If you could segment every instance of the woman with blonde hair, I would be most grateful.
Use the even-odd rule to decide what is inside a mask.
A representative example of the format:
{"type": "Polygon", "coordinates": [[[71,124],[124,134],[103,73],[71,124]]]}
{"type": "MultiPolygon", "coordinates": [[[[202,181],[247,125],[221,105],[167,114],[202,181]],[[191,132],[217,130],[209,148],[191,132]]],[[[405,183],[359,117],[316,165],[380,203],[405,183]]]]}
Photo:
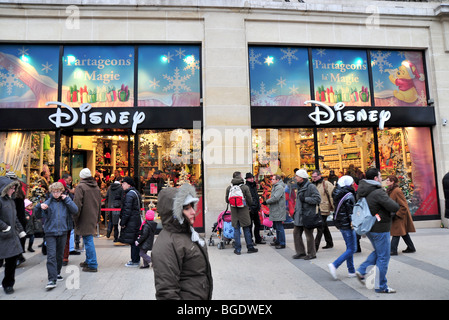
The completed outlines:
{"type": "Polygon", "coordinates": [[[396,202],[400,205],[400,209],[393,218],[390,232],[392,237],[391,244],[391,251],[390,255],[396,255],[398,254],[397,250],[399,242],[400,237],[402,237],[407,246],[407,248],[401,252],[407,253],[411,253],[416,251],[413,243],[410,237],[409,232],[416,232],[413,222],[411,214],[405,196],[400,188],[398,184],[399,182],[398,178],[394,175],[389,175],[386,180],[387,190],[388,195],[396,202]]]}

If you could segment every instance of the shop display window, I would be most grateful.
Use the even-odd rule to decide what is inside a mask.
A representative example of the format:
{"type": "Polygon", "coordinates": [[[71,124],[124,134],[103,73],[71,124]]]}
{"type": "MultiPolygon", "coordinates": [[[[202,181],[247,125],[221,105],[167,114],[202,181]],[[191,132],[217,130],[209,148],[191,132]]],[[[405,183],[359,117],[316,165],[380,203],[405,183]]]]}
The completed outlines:
{"type": "Polygon", "coordinates": [[[81,46],[71,45],[69,46],[64,46],[63,67],[62,102],[74,106],[79,106],[84,103],[88,103],[95,107],[129,107],[134,105],[134,46],[81,46]]]}
{"type": "Polygon", "coordinates": [[[438,214],[438,205],[434,167],[434,159],[432,147],[431,133],[429,128],[421,127],[403,127],[401,128],[387,128],[382,131],[378,131],[379,150],[380,160],[380,167],[383,179],[385,179],[390,175],[394,175],[398,177],[400,186],[405,196],[412,214],[416,216],[433,215],[438,214]]]}
{"type": "Polygon", "coordinates": [[[59,63],[59,46],[55,45],[31,45],[27,44],[15,45],[8,45],[2,44],[0,47],[0,108],[32,108],[45,107],[47,101],[57,101],[59,63]]]}
{"type": "Polygon", "coordinates": [[[200,47],[196,45],[145,45],[139,46],[138,57],[138,106],[200,106],[201,90],[200,47]]]}
{"type": "Polygon", "coordinates": [[[320,48],[314,48],[312,51],[312,59],[315,100],[322,102],[328,105],[333,105],[339,102],[343,102],[347,106],[367,106],[371,105],[369,76],[368,71],[367,55],[365,50],[340,49],[320,48]]]}
{"type": "Polygon", "coordinates": [[[375,106],[427,106],[427,97],[424,70],[423,56],[421,52],[417,51],[374,50],[370,51],[374,90],[375,106]]]}
{"type": "Polygon", "coordinates": [[[249,59],[251,102],[251,106],[304,106],[304,102],[311,99],[310,90],[309,67],[308,52],[307,48],[292,47],[249,46],[249,59]]]}

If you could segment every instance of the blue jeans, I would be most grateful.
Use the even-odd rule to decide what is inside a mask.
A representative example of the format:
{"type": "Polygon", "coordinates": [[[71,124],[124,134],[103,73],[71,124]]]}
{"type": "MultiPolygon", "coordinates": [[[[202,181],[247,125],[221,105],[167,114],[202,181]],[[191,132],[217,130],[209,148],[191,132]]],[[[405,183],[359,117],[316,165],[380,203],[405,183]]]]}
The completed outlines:
{"type": "Polygon", "coordinates": [[[378,280],[375,287],[377,292],[386,290],[388,288],[386,275],[390,258],[390,232],[379,233],[369,232],[366,235],[372,244],[374,249],[374,250],[361,265],[358,270],[362,275],[366,274],[366,269],[370,266],[376,266],[376,282],[378,278],[378,280]]]}
{"type": "Polygon", "coordinates": [[[95,247],[93,237],[93,235],[89,235],[87,236],[83,236],[82,235],[85,248],[86,255],[86,259],[85,261],[90,268],[92,268],[96,269],[98,266],[96,255],[95,247]]]}
{"type": "MultiPolygon", "coordinates": [[[[241,245],[240,234],[241,236],[240,229],[240,222],[237,222],[237,228],[234,228],[234,238],[235,242],[234,247],[238,253],[241,251],[241,245]]],[[[248,227],[242,227],[244,235],[247,248],[247,249],[254,248],[251,235],[251,230],[250,226],[246,226],[248,227]]]]}
{"type": "Polygon", "coordinates": [[[273,221],[273,226],[276,231],[276,242],[280,244],[278,245],[284,245],[286,244],[286,240],[285,233],[283,225],[283,221],[273,221]]]}
{"type": "Polygon", "coordinates": [[[357,243],[356,234],[355,230],[351,229],[339,229],[342,235],[346,245],[346,251],[336,259],[333,263],[334,267],[338,268],[345,260],[347,265],[348,271],[350,273],[355,273],[353,258],[353,254],[357,251],[357,243]]]}

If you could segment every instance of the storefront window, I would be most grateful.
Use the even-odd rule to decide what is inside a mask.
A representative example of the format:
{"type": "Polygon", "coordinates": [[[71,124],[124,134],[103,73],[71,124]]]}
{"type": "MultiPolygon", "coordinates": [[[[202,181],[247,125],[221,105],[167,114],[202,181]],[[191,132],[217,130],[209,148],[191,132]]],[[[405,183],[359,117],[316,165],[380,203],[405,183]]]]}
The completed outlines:
{"type": "Polygon", "coordinates": [[[334,49],[326,48],[317,48],[312,50],[315,100],[323,102],[329,105],[333,105],[338,102],[342,102],[349,106],[367,106],[371,104],[370,96],[369,81],[367,58],[365,50],[334,49]]]}
{"type": "Polygon", "coordinates": [[[360,179],[364,177],[364,172],[370,167],[375,166],[374,141],[373,132],[371,128],[328,128],[324,129],[318,129],[319,159],[321,174],[327,177],[332,173],[339,177],[348,174],[360,179]]]}
{"type": "Polygon", "coordinates": [[[46,101],[57,101],[59,61],[59,46],[52,45],[48,46],[34,45],[0,45],[0,108],[32,108],[45,107],[46,101]]]}
{"type": "Polygon", "coordinates": [[[189,183],[195,187],[197,194],[200,199],[196,208],[197,212],[194,227],[203,227],[203,208],[202,185],[203,181],[201,169],[201,134],[200,129],[189,130],[183,129],[178,129],[174,130],[143,130],[139,136],[139,166],[140,170],[138,175],[141,185],[141,192],[144,198],[145,207],[150,207],[157,206],[157,196],[163,187],[177,187],[185,183],[189,183]]]}
{"type": "Polygon", "coordinates": [[[251,46],[249,49],[249,59],[251,98],[251,106],[304,106],[304,102],[310,99],[310,89],[308,52],[307,48],[290,47],[271,47],[251,46]]]}
{"type": "Polygon", "coordinates": [[[133,106],[134,102],[134,46],[64,46],[63,67],[62,102],[74,106],[79,106],[84,103],[88,103],[95,107],[126,107],[133,106]]]}
{"type": "Polygon", "coordinates": [[[200,87],[201,72],[200,67],[200,47],[196,45],[149,45],[147,46],[139,46],[138,65],[139,70],[138,75],[138,106],[200,106],[200,100],[201,96],[200,87]]]}
{"type": "Polygon", "coordinates": [[[427,106],[427,98],[425,82],[423,56],[421,52],[415,51],[370,50],[373,77],[375,106],[427,106]]]}
{"type": "Polygon", "coordinates": [[[433,167],[434,160],[432,148],[431,133],[429,128],[415,128],[407,127],[405,128],[389,128],[378,132],[380,162],[380,166],[383,178],[385,179],[390,175],[396,175],[399,180],[399,184],[408,202],[411,213],[416,216],[429,215],[434,215],[438,214],[438,210],[434,166],[433,167]]]}

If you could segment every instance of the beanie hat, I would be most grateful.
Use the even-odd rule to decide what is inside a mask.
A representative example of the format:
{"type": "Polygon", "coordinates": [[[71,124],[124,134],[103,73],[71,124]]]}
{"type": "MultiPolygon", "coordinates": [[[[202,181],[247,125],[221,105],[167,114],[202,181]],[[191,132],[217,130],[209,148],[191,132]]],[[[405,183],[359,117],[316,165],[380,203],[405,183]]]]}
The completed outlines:
{"type": "Polygon", "coordinates": [[[354,181],[354,180],[351,176],[345,175],[346,176],[342,176],[338,181],[338,184],[340,187],[351,186],[354,181]]]}
{"type": "Polygon", "coordinates": [[[131,177],[127,176],[123,178],[122,182],[125,182],[132,186],[135,186],[135,182],[134,181],[131,177]]]}
{"type": "Polygon", "coordinates": [[[306,170],[302,169],[296,171],[296,175],[304,179],[308,179],[309,177],[309,176],[306,170]]]}
{"type": "Polygon", "coordinates": [[[155,214],[153,210],[149,210],[146,212],[145,219],[148,221],[153,221],[154,219],[155,214]]]}
{"type": "Polygon", "coordinates": [[[90,177],[92,177],[91,171],[87,168],[85,168],[81,170],[79,175],[81,179],[86,179],[90,177]]]}
{"type": "Polygon", "coordinates": [[[25,208],[29,206],[29,205],[33,203],[28,199],[26,199],[25,198],[24,203],[25,208]]]}

